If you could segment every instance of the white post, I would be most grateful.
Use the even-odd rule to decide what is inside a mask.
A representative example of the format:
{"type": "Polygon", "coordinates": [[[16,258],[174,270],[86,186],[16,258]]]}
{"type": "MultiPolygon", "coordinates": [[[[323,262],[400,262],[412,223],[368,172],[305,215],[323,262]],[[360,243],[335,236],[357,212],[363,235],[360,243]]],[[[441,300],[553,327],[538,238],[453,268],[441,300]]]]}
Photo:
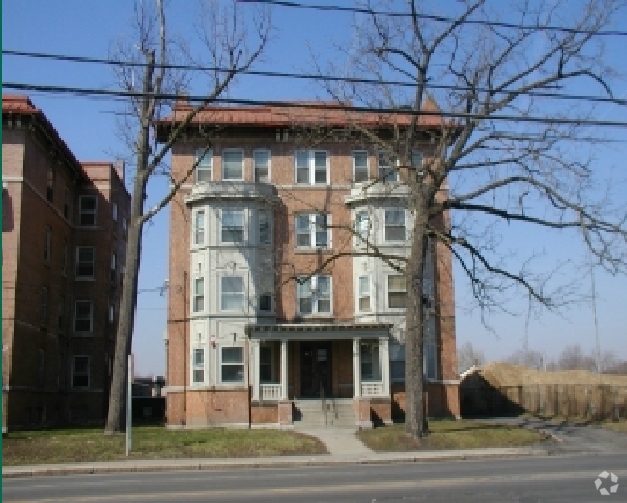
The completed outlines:
{"type": "Polygon", "coordinates": [[[353,352],[354,390],[354,397],[357,398],[361,397],[361,377],[360,354],[360,338],[353,338],[353,352]]]}
{"type": "Polygon", "coordinates": [[[260,397],[260,345],[259,341],[255,341],[251,340],[251,345],[253,357],[253,369],[251,378],[252,388],[252,398],[254,401],[258,401],[260,397]]]}
{"type": "Polygon", "coordinates": [[[287,339],[282,339],[281,342],[281,400],[288,400],[288,362],[287,339]]]}
{"type": "Polygon", "coordinates": [[[389,365],[389,341],[388,337],[384,337],[379,339],[379,349],[381,365],[382,383],[383,392],[384,396],[389,397],[390,395],[390,388],[389,365]]]}
{"type": "Polygon", "coordinates": [[[127,393],[126,416],[126,456],[128,456],[131,450],[131,438],[132,416],[132,378],[133,374],[132,361],[132,355],[128,355],[128,364],[127,393]]]}

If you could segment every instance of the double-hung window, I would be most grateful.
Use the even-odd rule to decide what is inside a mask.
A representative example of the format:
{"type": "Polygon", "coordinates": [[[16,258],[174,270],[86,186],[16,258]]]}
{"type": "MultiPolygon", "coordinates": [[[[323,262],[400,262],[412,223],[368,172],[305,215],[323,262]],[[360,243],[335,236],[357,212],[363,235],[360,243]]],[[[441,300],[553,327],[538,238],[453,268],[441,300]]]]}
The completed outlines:
{"type": "Polygon", "coordinates": [[[55,169],[50,165],[47,170],[47,177],[46,194],[46,198],[48,202],[53,203],[53,197],[54,187],[56,175],[55,169]]]}
{"type": "Polygon", "coordinates": [[[112,206],[112,218],[114,222],[117,222],[118,218],[118,204],[114,202],[112,206]]]}
{"type": "Polygon", "coordinates": [[[298,313],[302,315],[323,314],[331,313],[331,280],[330,276],[313,276],[305,280],[301,280],[301,282],[297,282],[297,299],[298,313]]]}
{"type": "Polygon", "coordinates": [[[398,181],[398,172],[396,168],[396,158],[392,156],[386,152],[378,152],[378,177],[380,181],[386,182],[394,182],[398,181]]]}
{"type": "Polygon", "coordinates": [[[92,332],[93,326],[93,305],[91,301],[87,300],[78,300],[75,302],[74,323],[74,332],[85,333],[92,332]]]}
{"type": "Polygon", "coordinates": [[[204,149],[196,149],[195,161],[196,165],[195,174],[195,182],[210,182],[212,179],[212,161],[213,155],[212,150],[208,150],[204,149]]]}
{"type": "Polygon", "coordinates": [[[272,240],[271,235],[271,230],[270,215],[268,211],[263,210],[258,213],[259,223],[259,243],[263,245],[267,245],[271,244],[272,240]]]}
{"type": "Polygon", "coordinates": [[[197,384],[205,382],[205,348],[195,348],[193,351],[193,360],[192,364],[193,382],[197,384]]]}
{"type": "Polygon", "coordinates": [[[309,151],[303,150],[295,152],[296,174],[296,183],[301,184],[308,184],[312,185],[319,184],[326,184],[329,182],[328,177],[328,157],[326,151],[309,151]]]}
{"type": "Polygon", "coordinates": [[[421,152],[417,151],[412,151],[411,158],[411,168],[415,171],[416,175],[416,179],[418,180],[422,179],[423,175],[423,170],[422,166],[423,156],[421,152]]]}
{"type": "Polygon", "coordinates": [[[395,344],[389,346],[390,360],[390,377],[391,381],[396,382],[405,380],[405,344],[395,344]]]}
{"type": "Polygon", "coordinates": [[[355,183],[367,181],[369,176],[368,161],[368,155],[367,151],[353,151],[353,179],[355,183]]]}
{"type": "Polygon", "coordinates": [[[116,280],[117,262],[117,254],[113,251],[111,258],[111,265],[110,278],[113,283],[116,280]]]}
{"type": "Polygon", "coordinates": [[[223,209],[221,212],[221,243],[243,243],[244,239],[244,210],[231,210],[223,209]]]}
{"type": "Polygon", "coordinates": [[[371,341],[363,342],[360,346],[361,376],[361,379],[365,381],[381,381],[381,370],[379,346],[377,342],[371,341]]]}
{"type": "Polygon", "coordinates": [[[88,246],[78,246],[76,250],[75,277],[78,278],[85,278],[94,279],[94,268],[95,256],[94,247],[88,246]]]}
{"type": "Polygon", "coordinates": [[[50,226],[47,226],[45,231],[45,235],[44,258],[44,262],[48,264],[49,264],[51,259],[52,237],[52,230],[50,226]]]}
{"type": "Polygon", "coordinates": [[[328,215],[312,213],[296,214],[296,248],[330,248],[331,244],[331,232],[329,219],[328,215]]]}
{"type": "Polygon", "coordinates": [[[260,382],[272,382],[273,378],[273,347],[270,345],[264,345],[260,347],[259,372],[260,382]]]}
{"type": "Polygon", "coordinates": [[[240,383],[244,382],[244,370],[243,347],[221,347],[221,382],[232,383],[240,383]]]}
{"type": "Polygon", "coordinates": [[[254,178],[256,182],[270,182],[270,150],[263,150],[255,150],[253,153],[253,160],[254,178]]]}
{"type": "Polygon", "coordinates": [[[387,286],[388,308],[398,309],[406,307],[406,300],[407,296],[406,287],[406,279],[404,275],[389,275],[387,278],[387,286]]]}
{"type": "Polygon", "coordinates": [[[95,226],[97,223],[97,200],[96,196],[90,195],[83,195],[79,197],[79,225],[84,226],[95,226]]]}
{"type": "Polygon", "coordinates": [[[239,181],[243,180],[243,151],[240,149],[227,149],[222,152],[222,180],[230,180],[239,181]]]}
{"type": "Polygon", "coordinates": [[[72,364],[72,388],[89,388],[90,366],[90,361],[89,356],[79,355],[81,356],[74,356],[72,364]]]}
{"type": "Polygon", "coordinates": [[[244,287],[244,280],[243,276],[221,276],[221,311],[244,311],[244,300],[245,296],[244,287]]]}
{"type": "Polygon", "coordinates": [[[385,241],[405,241],[406,237],[405,209],[386,209],[384,217],[385,226],[384,231],[384,237],[385,241]]]}
{"type": "Polygon", "coordinates": [[[48,315],[48,302],[49,292],[47,287],[43,287],[41,292],[40,317],[40,327],[47,327],[48,315]]]}
{"type": "Polygon", "coordinates": [[[371,228],[371,220],[368,211],[358,211],[355,216],[355,231],[360,239],[357,239],[357,243],[368,240],[370,236],[371,228]]]}
{"type": "Polygon", "coordinates": [[[195,214],[194,242],[195,245],[200,245],[204,244],[205,238],[205,210],[198,210],[195,214]]]}
{"type": "Polygon", "coordinates": [[[200,312],[204,311],[204,277],[194,278],[193,306],[193,312],[200,312]]]}
{"type": "Polygon", "coordinates": [[[370,276],[368,275],[358,277],[358,291],[359,311],[371,311],[371,291],[370,276]]]}

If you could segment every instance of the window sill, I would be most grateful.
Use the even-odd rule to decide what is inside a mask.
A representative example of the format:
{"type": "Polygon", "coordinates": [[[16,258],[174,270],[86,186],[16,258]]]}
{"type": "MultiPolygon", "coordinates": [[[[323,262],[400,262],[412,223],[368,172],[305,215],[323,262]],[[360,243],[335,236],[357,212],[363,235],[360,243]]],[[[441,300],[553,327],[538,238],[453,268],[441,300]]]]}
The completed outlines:
{"type": "Polygon", "coordinates": [[[315,247],[312,247],[308,248],[295,248],[294,252],[297,254],[332,254],[334,249],[330,248],[325,248],[321,247],[317,248],[315,247]]]}
{"type": "Polygon", "coordinates": [[[95,278],[93,277],[74,277],[75,281],[86,282],[91,282],[95,281],[95,278]]]}
{"type": "Polygon", "coordinates": [[[79,338],[90,338],[94,337],[94,336],[93,332],[75,332],[71,335],[74,337],[79,338]]]}

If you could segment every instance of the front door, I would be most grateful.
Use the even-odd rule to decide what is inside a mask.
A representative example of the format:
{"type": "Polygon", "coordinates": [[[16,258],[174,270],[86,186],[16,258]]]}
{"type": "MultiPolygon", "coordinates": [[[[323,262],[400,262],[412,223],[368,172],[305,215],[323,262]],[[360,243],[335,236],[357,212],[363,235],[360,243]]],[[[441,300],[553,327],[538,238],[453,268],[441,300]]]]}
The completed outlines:
{"type": "Polygon", "coordinates": [[[331,372],[331,342],[301,342],[301,396],[305,398],[320,398],[323,392],[325,397],[331,396],[332,387],[331,372]]]}

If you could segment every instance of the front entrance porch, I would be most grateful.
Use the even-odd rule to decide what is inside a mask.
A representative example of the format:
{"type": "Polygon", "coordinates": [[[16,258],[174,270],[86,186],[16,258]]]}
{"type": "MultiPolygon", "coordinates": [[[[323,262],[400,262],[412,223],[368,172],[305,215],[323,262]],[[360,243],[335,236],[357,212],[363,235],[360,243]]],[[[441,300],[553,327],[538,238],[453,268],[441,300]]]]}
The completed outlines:
{"type": "Polygon", "coordinates": [[[315,330],[307,325],[296,325],[252,326],[248,327],[251,361],[250,369],[251,401],[255,407],[267,407],[274,403],[285,413],[288,403],[292,411],[292,422],[300,418],[293,416],[296,402],[309,410],[319,409],[326,414],[324,424],[328,424],[328,411],[342,403],[353,403],[354,425],[364,425],[367,421],[364,417],[364,406],[370,410],[370,403],[378,403],[382,419],[386,422],[391,419],[391,404],[389,358],[389,324],[352,325],[348,328],[335,325],[321,326],[317,324],[315,330]],[[305,405],[307,400],[317,402],[310,407],[305,405]]]}

